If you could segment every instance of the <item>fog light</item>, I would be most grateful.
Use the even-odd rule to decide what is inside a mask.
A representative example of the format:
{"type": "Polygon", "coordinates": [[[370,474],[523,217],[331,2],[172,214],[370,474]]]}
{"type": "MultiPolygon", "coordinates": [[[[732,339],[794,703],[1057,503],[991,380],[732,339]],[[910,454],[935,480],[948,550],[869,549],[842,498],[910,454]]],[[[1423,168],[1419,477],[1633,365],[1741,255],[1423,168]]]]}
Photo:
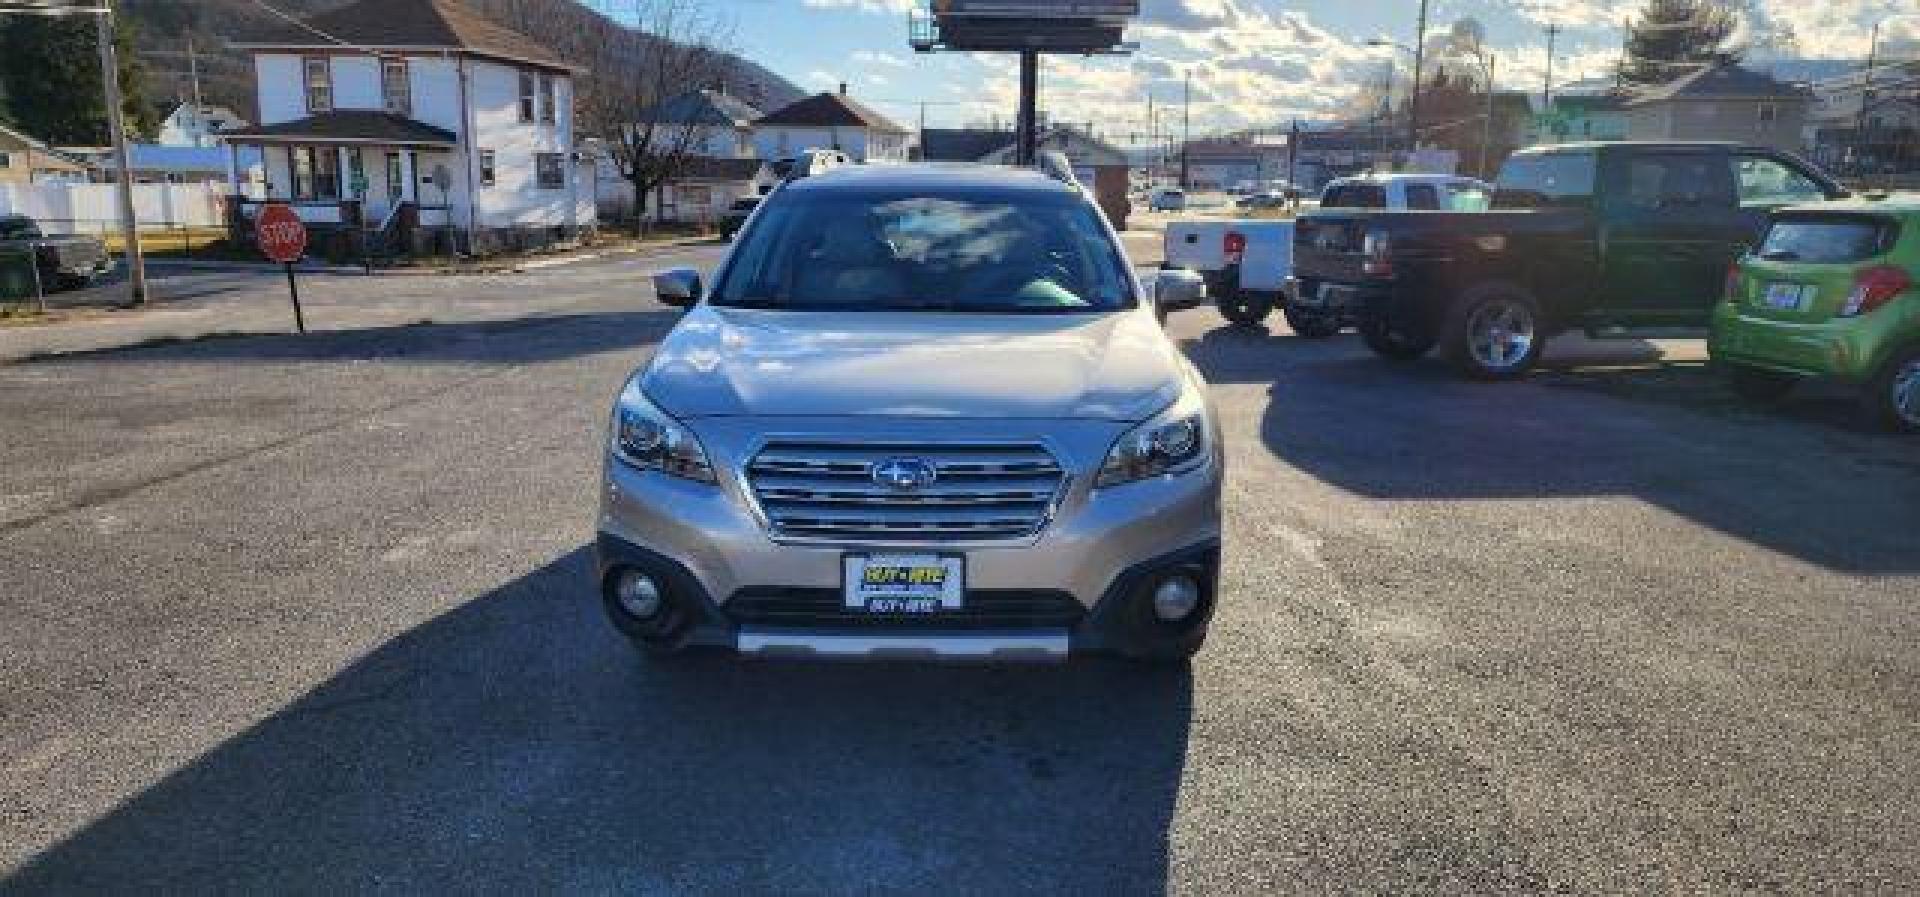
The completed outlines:
{"type": "Polygon", "coordinates": [[[1188,575],[1175,575],[1165,579],[1157,586],[1153,595],[1153,607],[1155,615],[1164,622],[1175,622],[1185,619],[1197,609],[1200,601],[1200,590],[1198,584],[1188,575]]]}
{"type": "Polygon", "coordinates": [[[628,569],[618,574],[615,583],[615,597],[623,610],[636,619],[649,619],[659,612],[663,603],[661,591],[653,578],[636,570],[628,569]]]}

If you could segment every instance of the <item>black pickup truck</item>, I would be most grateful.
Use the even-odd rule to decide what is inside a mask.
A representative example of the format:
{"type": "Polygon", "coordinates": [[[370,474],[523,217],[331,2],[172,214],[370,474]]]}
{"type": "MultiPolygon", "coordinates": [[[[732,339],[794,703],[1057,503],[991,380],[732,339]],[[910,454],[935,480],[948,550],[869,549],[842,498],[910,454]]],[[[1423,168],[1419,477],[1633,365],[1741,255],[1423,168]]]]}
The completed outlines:
{"type": "Polygon", "coordinates": [[[39,272],[42,290],[50,291],[59,288],[77,288],[112,270],[114,265],[102,241],[94,237],[79,235],[46,235],[32,218],[16,214],[0,214],[0,256],[32,255],[39,272]]]}
{"type": "Polygon", "coordinates": [[[1596,334],[1634,328],[1704,327],[1733,262],[1758,238],[1771,208],[1846,195],[1836,182],[1797,157],[1769,149],[1722,143],[1607,142],[1558,145],[1524,150],[1508,158],[1499,175],[1490,212],[1327,210],[1302,215],[1295,229],[1293,282],[1288,291],[1295,316],[1355,324],[1368,346],[1384,358],[1418,358],[1436,346],[1467,375],[1491,379],[1519,376],[1532,368],[1548,338],[1574,328],[1596,334]]]}

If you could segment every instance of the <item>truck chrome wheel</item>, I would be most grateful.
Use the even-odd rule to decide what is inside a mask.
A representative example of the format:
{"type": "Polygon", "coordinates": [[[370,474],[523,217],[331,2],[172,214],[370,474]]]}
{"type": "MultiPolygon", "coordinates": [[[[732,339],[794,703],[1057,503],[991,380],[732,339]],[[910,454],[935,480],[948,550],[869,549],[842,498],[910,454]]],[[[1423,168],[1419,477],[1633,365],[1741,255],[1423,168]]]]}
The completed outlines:
{"type": "Polygon", "coordinates": [[[1486,301],[1473,310],[1468,322],[1468,348],[1475,362],[1490,372],[1505,372],[1525,363],[1531,352],[1536,338],[1536,330],[1532,310],[1523,304],[1512,300],[1496,298],[1486,301]]]}

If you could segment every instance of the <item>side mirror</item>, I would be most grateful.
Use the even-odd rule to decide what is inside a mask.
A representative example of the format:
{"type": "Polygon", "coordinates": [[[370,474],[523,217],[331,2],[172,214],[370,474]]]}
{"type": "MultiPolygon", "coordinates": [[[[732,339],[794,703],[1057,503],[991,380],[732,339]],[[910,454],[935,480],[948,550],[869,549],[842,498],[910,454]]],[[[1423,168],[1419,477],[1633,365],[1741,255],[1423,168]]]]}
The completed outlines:
{"type": "Polygon", "coordinates": [[[695,269],[679,268],[654,273],[651,278],[657,297],[663,304],[683,308],[689,307],[697,303],[702,297],[702,285],[700,275],[695,269]]]}
{"type": "Polygon", "coordinates": [[[1156,272],[1152,287],[1153,299],[1156,305],[1166,311],[1176,311],[1198,307],[1206,298],[1206,286],[1204,278],[1196,272],[1184,269],[1162,269],[1156,272]]]}

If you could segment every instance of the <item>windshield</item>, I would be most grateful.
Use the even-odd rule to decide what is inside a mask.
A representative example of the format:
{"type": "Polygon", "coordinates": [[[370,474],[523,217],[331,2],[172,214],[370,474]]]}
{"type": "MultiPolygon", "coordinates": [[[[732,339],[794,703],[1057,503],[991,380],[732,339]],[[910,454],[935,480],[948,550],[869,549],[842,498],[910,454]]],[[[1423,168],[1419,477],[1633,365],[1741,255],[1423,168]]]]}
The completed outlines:
{"type": "Polygon", "coordinates": [[[1782,218],[1771,225],[1757,253],[1762,259],[1820,264],[1836,264],[1862,261],[1882,254],[1893,242],[1893,228],[1883,221],[1872,218],[1830,216],[1824,217],[1782,218]]]}
{"type": "Polygon", "coordinates": [[[714,293],[713,305],[804,310],[920,310],[982,312],[1061,313],[1105,311],[1134,307],[1131,278],[1096,209],[1077,196],[1058,194],[1009,194],[990,197],[828,192],[775,197],[754,221],[714,293]]]}

